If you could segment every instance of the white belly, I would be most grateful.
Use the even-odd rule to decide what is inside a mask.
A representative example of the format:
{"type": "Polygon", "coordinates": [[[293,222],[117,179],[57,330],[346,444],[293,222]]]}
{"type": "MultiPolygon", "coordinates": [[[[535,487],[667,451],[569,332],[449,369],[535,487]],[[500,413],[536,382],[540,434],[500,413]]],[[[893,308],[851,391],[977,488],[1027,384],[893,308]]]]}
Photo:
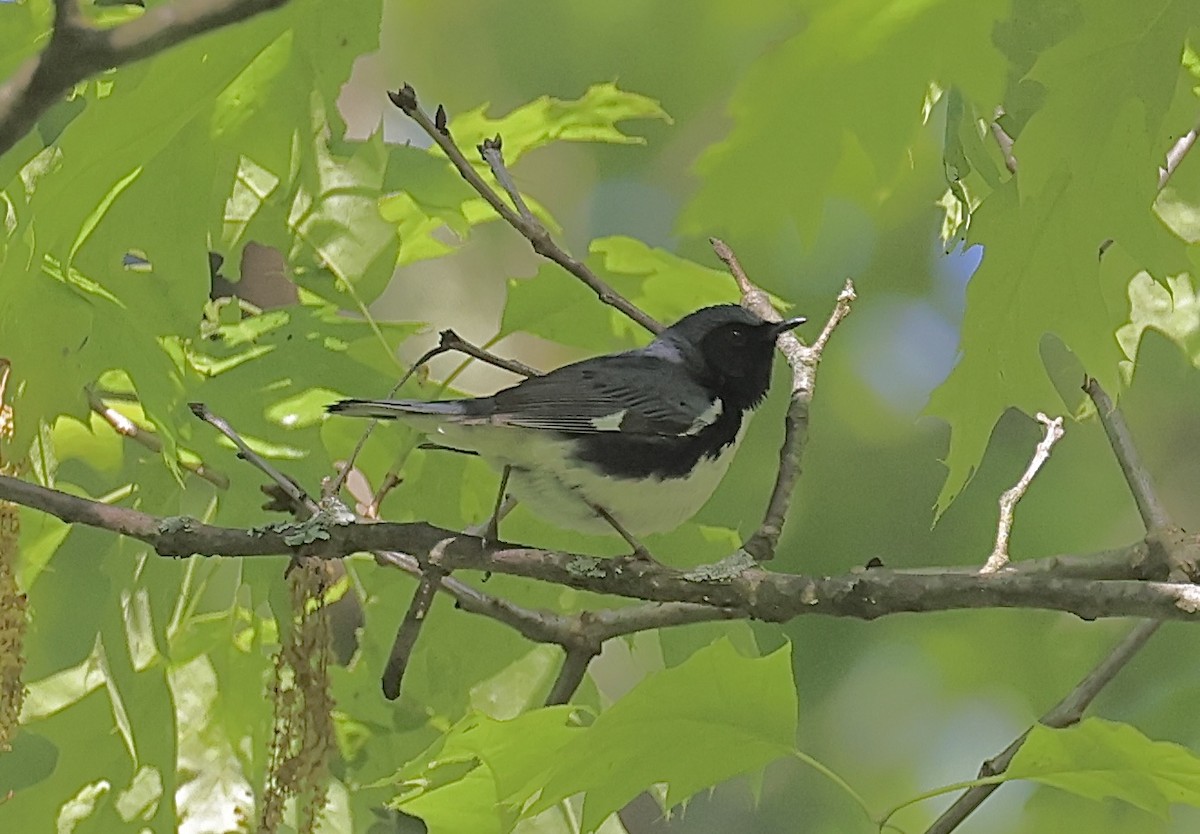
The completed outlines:
{"type": "Polygon", "coordinates": [[[508,491],[536,515],[557,526],[589,533],[613,534],[612,526],[591,509],[591,505],[602,507],[628,531],[637,536],[673,530],[694,516],[710,497],[726,473],[748,422],[744,420],[736,439],[715,458],[702,458],[688,477],[639,480],[601,476],[591,465],[571,462],[568,457],[573,441],[556,439],[547,432],[506,427],[494,432],[481,432],[476,425],[468,432],[450,423],[429,434],[432,440],[452,447],[476,451],[494,467],[512,466],[508,491]]]}

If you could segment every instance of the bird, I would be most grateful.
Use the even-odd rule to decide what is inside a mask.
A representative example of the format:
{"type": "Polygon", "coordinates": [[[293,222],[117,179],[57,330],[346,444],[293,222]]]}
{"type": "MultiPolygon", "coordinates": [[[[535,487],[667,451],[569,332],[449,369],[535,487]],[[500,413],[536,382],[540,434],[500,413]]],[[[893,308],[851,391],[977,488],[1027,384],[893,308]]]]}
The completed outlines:
{"type": "Polygon", "coordinates": [[[588,533],[618,533],[634,548],[634,556],[648,557],[639,537],[674,530],[697,513],[720,483],[744,434],[749,416],[768,394],[776,337],[806,322],[803,316],[770,322],[733,303],[699,308],[663,330],[645,347],[585,359],[524,380],[490,396],[444,400],[346,399],[328,405],[329,413],[358,417],[396,419],[425,434],[432,447],[476,454],[503,473],[500,499],[506,490],[535,514],[556,526],[588,533]]]}

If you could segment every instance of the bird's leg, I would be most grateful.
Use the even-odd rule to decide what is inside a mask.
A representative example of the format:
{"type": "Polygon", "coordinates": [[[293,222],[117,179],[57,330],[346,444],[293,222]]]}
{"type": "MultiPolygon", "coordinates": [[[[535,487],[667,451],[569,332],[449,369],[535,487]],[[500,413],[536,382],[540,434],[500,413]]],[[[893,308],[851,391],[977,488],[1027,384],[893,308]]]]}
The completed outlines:
{"type": "Polygon", "coordinates": [[[606,510],[601,506],[588,502],[588,506],[599,516],[605,520],[634,550],[630,555],[622,558],[630,560],[645,561],[655,564],[660,564],[638,540],[628,531],[606,510]]]}
{"type": "Polygon", "coordinates": [[[492,515],[486,526],[483,537],[485,542],[499,542],[498,527],[500,520],[506,512],[505,507],[505,495],[511,471],[511,465],[505,465],[502,472],[495,504],[492,515]]]}

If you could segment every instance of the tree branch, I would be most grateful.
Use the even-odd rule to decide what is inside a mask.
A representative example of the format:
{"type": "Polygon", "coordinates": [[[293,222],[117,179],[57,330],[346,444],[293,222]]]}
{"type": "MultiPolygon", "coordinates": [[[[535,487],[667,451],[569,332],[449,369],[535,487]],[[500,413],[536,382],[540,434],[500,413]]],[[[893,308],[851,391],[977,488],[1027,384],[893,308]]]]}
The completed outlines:
{"type": "Polygon", "coordinates": [[[86,23],[75,0],[56,0],[56,17],[49,41],[42,52],[24,62],[0,87],[0,154],[6,153],[28,132],[45,112],[77,83],[98,72],[117,67],[148,57],[195,36],[282,6],[288,0],[181,0],[151,7],[138,18],[109,29],[97,29],[86,23]]]}
{"type": "MultiPolygon", "coordinates": [[[[448,571],[466,569],[520,576],[584,590],[655,602],[680,603],[731,610],[718,614],[778,622],[812,614],[873,619],[895,613],[1002,607],[1018,607],[1065,611],[1087,619],[1128,616],[1189,621],[1200,620],[1200,588],[1193,585],[1124,579],[1088,580],[1048,576],[1045,571],[1023,572],[1019,563],[1003,574],[979,576],[932,569],[927,573],[899,572],[878,568],[832,577],[777,574],[755,567],[727,576],[701,577],[666,567],[495,543],[423,523],[363,523],[319,517],[305,522],[274,524],[252,529],[222,528],[181,517],[158,518],[133,509],[110,506],[12,478],[0,477],[0,497],[50,513],[69,523],[83,523],[143,540],[163,556],[186,557],[195,554],[220,554],[232,557],[287,555],[297,558],[337,558],[360,551],[435,552],[430,564],[448,571]]],[[[1133,563],[1142,551],[1131,546],[1130,572],[1143,569],[1133,563]]],[[[1185,541],[1195,547],[1194,536],[1185,541]]]]}
{"type": "MultiPolygon", "coordinates": [[[[543,609],[531,609],[516,605],[505,599],[488,594],[451,576],[444,576],[438,588],[453,598],[458,608],[502,622],[532,641],[568,645],[578,641],[580,632],[586,630],[591,640],[602,641],[643,630],[742,617],[736,610],[685,603],[647,603],[608,610],[586,612],[586,621],[580,620],[585,614],[565,615],[543,609]]],[[[396,551],[380,551],[375,554],[377,562],[391,565],[417,577],[422,576],[422,569],[414,556],[396,551]]]]}
{"type": "Polygon", "coordinates": [[[431,568],[424,574],[410,602],[410,606],[398,630],[381,679],[382,690],[387,699],[394,700],[399,696],[404,675],[412,652],[441,582],[445,575],[440,569],[431,568]]]}
{"type": "MultiPolygon", "coordinates": [[[[816,372],[825,348],[834,330],[849,313],[856,296],[852,281],[847,279],[828,321],[813,346],[805,346],[793,332],[781,334],[778,343],[793,373],[791,397],[785,421],[785,437],[778,456],[780,461],[775,482],[763,520],[758,529],[744,544],[744,550],[760,562],[774,558],[795,487],[801,474],[801,461],[807,440],[809,411],[814,389],[816,372]]],[[[778,321],[781,317],[772,305],[769,295],[751,281],[733,251],[724,241],[714,237],[709,240],[716,254],[726,265],[739,288],[743,306],[765,320],[778,321]]]]}
{"type": "Polygon", "coordinates": [[[1172,526],[1169,516],[1155,488],[1152,477],[1141,461],[1122,413],[1116,407],[1095,378],[1087,377],[1083,387],[1096,406],[1100,421],[1108,438],[1147,531],[1151,533],[1163,530],[1172,526]]]}
{"type": "MultiPolygon", "coordinates": [[[[1088,377],[1083,387],[1095,404],[1098,416],[1132,494],[1147,531],[1145,551],[1149,560],[1158,562],[1160,573],[1164,568],[1173,583],[1186,583],[1200,557],[1196,539],[1185,535],[1172,524],[1148,471],[1143,465],[1122,414],[1095,379],[1088,377]]],[[[1098,694],[1158,630],[1162,620],[1151,619],[1137,624],[1119,644],[1054,707],[1038,722],[1054,729],[1075,723],[1098,694]]],[[[976,786],[964,791],[928,830],[925,834],[949,834],[990,796],[1000,785],[976,786]]],[[[999,754],[983,763],[979,773],[980,777],[999,775],[1006,770],[1029,734],[1027,730],[999,754]]],[[[1049,451],[1051,425],[1047,423],[1047,435],[1042,445],[1049,451]]],[[[1175,587],[1196,588],[1182,584],[1175,587]]]]}
{"type": "MultiPolygon", "coordinates": [[[[1039,719],[1038,723],[1051,728],[1063,728],[1078,722],[1087,708],[1100,692],[1138,652],[1160,627],[1161,621],[1148,620],[1138,624],[1122,640],[1096,667],[1092,669],[1070,693],[1039,719]]],[[[999,787],[1000,783],[970,787],[927,829],[926,834],[948,834],[958,827],[971,813],[999,787]]],[[[979,778],[986,778],[1004,773],[1029,734],[1028,729],[999,754],[983,763],[978,774],[979,778]]]]}
{"type": "Polygon", "coordinates": [[[545,702],[546,707],[568,703],[584,678],[591,660],[599,654],[600,645],[574,647],[566,650],[566,654],[558,675],[545,702]]]}
{"type": "MultiPolygon", "coordinates": [[[[417,124],[446,155],[454,167],[473,189],[482,196],[502,218],[529,241],[536,253],[558,264],[594,291],[601,302],[617,309],[652,333],[657,334],[664,329],[662,325],[617,292],[593,272],[587,265],[571,256],[554,241],[546,228],[530,213],[527,217],[507,204],[493,187],[485,181],[466,158],[446,129],[441,128],[420,108],[414,88],[406,84],[399,91],[387,93],[391,102],[417,124]]],[[[494,152],[498,156],[500,152],[498,140],[488,140],[495,145],[494,152]]]]}

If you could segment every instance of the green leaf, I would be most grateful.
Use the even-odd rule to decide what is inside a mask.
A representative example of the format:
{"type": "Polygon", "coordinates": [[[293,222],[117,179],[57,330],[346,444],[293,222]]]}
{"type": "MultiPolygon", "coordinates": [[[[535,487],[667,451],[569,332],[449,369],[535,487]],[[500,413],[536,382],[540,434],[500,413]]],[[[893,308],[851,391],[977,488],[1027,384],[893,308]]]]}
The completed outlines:
{"type": "MultiPolygon", "coordinates": [[[[659,248],[653,248],[638,240],[623,235],[593,240],[588,251],[601,257],[602,274],[622,276],[623,283],[627,283],[626,275],[639,281],[630,298],[633,303],[658,320],[671,323],[701,307],[738,301],[736,286],[726,271],[709,268],[659,248]]],[[[631,338],[644,336],[642,329],[620,314],[614,321],[620,329],[627,330],[631,338]]]]}
{"type": "MultiPolygon", "coordinates": [[[[122,787],[130,782],[135,770],[127,748],[115,729],[111,704],[103,691],[103,680],[93,667],[92,676],[97,686],[85,697],[71,696],[70,707],[26,717],[27,725],[17,737],[31,733],[37,743],[14,745],[14,751],[0,758],[0,780],[7,786],[29,786],[36,779],[33,789],[16,790],[0,808],[0,825],[7,830],[37,829],[53,831],[60,809],[86,785],[102,783],[122,787]],[[86,750],[88,755],[78,755],[79,750],[86,750]],[[47,759],[54,763],[49,769],[47,759]]],[[[122,830],[121,821],[106,801],[103,817],[92,830],[122,830]]],[[[170,830],[174,826],[166,827],[161,825],[155,830],[170,830]]],[[[81,816],[86,817],[86,808],[81,808],[81,816]]]]}
{"type": "Polygon", "coordinates": [[[931,399],[930,410],[952,424],[947,476],[937,504],[940,515],[963,487],[983,453],[993,425],[1007,407],[1014,407],[1031,414],[1061,407],[1040,360],[1037,347],[1046,332],[1058,335],[1090,374],[1115,391],[1120,350],[1112,334],[1124,320],[1124,289],[1132,273],[1144,268],[1159,276],[1187,268],[1183,243],[1164,229],[1152,209],[1157,189],[1155,172],[1168,141],[1165,117],[1179,77],[1178,62],[1190,24],[1200,17],[1194,4],[1175,0],[1136,5],[1117,1],[1088,5],[1084,25],[1040,55],[1030,74],[1046,91],[1045,99],[1023,127],[1013,149],[1020,166],[1018,176],[986,198],[975,214],[968,241],[983,244],[986,255],[969,285],[959,364],[931,399]],[[1106,239],[1115,243],[1100,256],[1106,239]]]}
{"type": "Polygon", "coordinates": [[[630,342],[618,339],[618,325],[611,310],[598,303],[594,292],[554,264],[544,264],[532,279],[509,279],[507,298],[498,336],[502,336],[515,332],[526,332],[561,344],[596,352],[609,352],[622,343],[632,346],[630,342]]]}
{"type": "Polygon", "coordinates": [[[1116,798],[1166,819],[1171,804],[1181,803],[1200,807],[1200,757],[1178,744],[1150,740],[1131,725],[1090,717],[1067,729],[1050,729],[1036,724],[1005,774],[1010,778],[1027,779],[1068,791],[1093,800],[1116,798]]]}
{"type": "Polygon", "coordinates": [[[116,199],[142,172],[142,166],[138,166],[125,176],[118,180],[84,221],[68,255],[68,262],[72,261],[79,249],[86,241],[116,199]]]}
{"type": "Polygon", "coordinates": [[[55,423],[52,433],[54,448],[60,463],[73,459],[84,461],[93,469],[110,477],[116,476],[123,461],[124,439],[101,417],[93,412],[86,423],[69,417],[62,417],[55,423]]]}
{"type": "Polygon", "coordinates": [[[643,789],[666,781],[668,806],[674,806],[705,787],[760,767],[790,751],[796,730],[796,700],[787,648],[763,658],[744,658],[724,639],[698,651],[680,666],[652,675],[585,728],[571,722],[574,707],[553,707],[536,710],[504,722],[476,714],[470,715],[393,778],[402,791],[393,804],[422,817],[434,833],[467,830],[453,827],[470,819],[473,831],[509,831],[518,817],[529,819],[576,793],[586,792],[581,831],[594,832],[608,816],[643,789]]]}
{"type": "Polygon", "coordinates": [[[368,304],[380,295],[390,280],[396,267],[400,241],[393,226],[385,221],[378,210],[388,152],[378,133],[368,141],[337,149],[329,147],[325,137],[327,110],[335,109],[332,101],[327,108],[314,103],[310,136],[312,163],[302,168],[293,198],[287,208],[286,228],[291,237],[290,250],[285,247],[295,282],[333,303],[346,304],[345,292],[364,315],[368,304]]]}
{"type": "Polygon", "coordinates": [[[455,834],[468,831],[480,834],[503,834],[511,830],[511,819],[501,819],[501,813],[495,806],[494,784],[487,770],[472,760],[442,759],[420,778],[431,790],[427,793],[396,802],[395,806],[424,820],[429,834],[455,834]]]}
{"type": "MultiPolygon", "coordinates": [[[[589,266],[611,286],[657,320],[670,323],[699,308],[713,304],[737,302],[737,290],[727,272],[709,268],[624,235],[595,239],[590,246],[589,266]]],[[[511,279],[499,336],[521,330],[562,344],[605,353],[620,345],[632,346],[649,340],[645,331],[617,310],[597,303],[595,292],[556,265],[544,265],[532,279],[511,279]]]]}
{"type": "Polygon", "coordinates": [[[643,139],[623,133],[616,125],[623,120],[648,118],[671,121],[658,102],[645,96],[620,90],[613,82],[591,86],[579,99],[569,101],[543,96],[497,119],[486,117],[487,104],[450,119],[449,130],[461,147],[471,148],[498,134],[502,137],[505,162],[511,166],[524,154],[555,141],[599,142],[625,144],[644,143],[643,139]]]}
{"type": "Polygon", "coordinates": [[[1117,330],[1117,338],[1122,350],[1131,364],[1136,361],[1139,347],[1146,329],[1151,328],[1158,330],[1175,342],[1194,365],[1200,368],[1200,300],[1195,291],[1191,277],[1187,273],[1167,278],[1165,286],[1154,280],[1148,273],[1140,272],[1130,281],[1128,288],[1130,308],[1129,322],[1117,330]]]}
{"type": "Polygon", "coordinates": [[[49,0],[28,0],[6,4],[0,14],[0,42],[6,46],[0,55],[0,78],[9,78],[13,72],[22,62],[42,49],[48,41],[53,18],[53,7],[49,0]]]}
{"type": "MultiPolygon", "coordinates": [[[[973,215],[969,242],[987,241],[987,253],[968,287],[960,360],[946,381],[931,396],[929,411],[949,421],[951,432],[947,478],[937,502],[940,515],[969,479],[986,446],[995,421],[1010,405],[1031,414],[1061,408],[1061,402],[1044,368],[1038,347],[1043,333],[1054,332],[1073,350],[1085,367],[1108,388],[1115,388],[1118,350],[1111,333],[1120,322],[1115,308],[1096,288],[1107,278],[1110,293],[1119,293],[1121,277],[1102,267],[1090,238],[1073,235],[1072,221],[1051,198],[1045,205],[1021,204],[1015,179],[993,193],[973,215]]],[[[1068,184],[1059,180],[1060,191],[1068,184]]]]}
{"type": "MultiPolygon", "coordinates": [[[[568,102],[544,96],[497,119],[486,117],[487,104],[453,118],[448,128],[461,148],[469,149],[498,134],[502,137],[506,164],[512,166],[525,153],[556,141],[635,143],[643,140],[620,132],[617,123],[633,118],[668,118],[656,101],[620,90],[613,84],[593,85],[580,99],[568,102]]],[[[495,211],[474,193],[435,145],[427,150],[405,146],[391,148],[384,188],[398,192],[382,200],[380,208],[385,218],[396,224],[401,242],[398,260],[399,265],[448,254],[453,248],[435,233],[444,227],[462,239],[473,226],[498,219],[495,211]]],[[[534,214],[554,233],[558,225],[534,199],[524,197],[534,214]]],[[[481,176],[499,190],[488,166],[473,152],[466,155],[481,176]]]]}
{"type": "Polygon", "coordinates": [[[507,808],[503,800],[517,792],[544,767],[546,759],[564,746],[579,730],[570,726],[573,707],[559,706],[536,710],[507,721],[500,721],[477,714],[469,715],[452,728],[447,735],[402,769],[392,780],[402,791],[391,804],[423,819],[433,834],[452,834],[463,831],[500,833],[510,831],[517,820],[519,808],[507,808]]]}
{"type": "Polygon", "coordinates": [[[209,288],[204,221],[213,180],[212,156],[194,122],[211,106],[214,95],[240,70],[248,35],[213,53],[202,40],[190,43],[114,74],[105,93],[88,99],[86,108],[66,125],[46,159],[26,169],[22,190],[12,189],[17,226],[0,270],[0,329],[17,334],[6,354],[12,356],[18,383],[25,383],[19,434],[63,413],[83,413],[82,387],[108,368],[122,367],[136,386],[148,416],[159,427],[168,459],[173,459],[179,371],[162,352],[157,338],[193,332],[209,288]],[[150,258],[151,272],[135,272],[122,267],[123,256],[136,249],[150,258]],[[65,293],[36,273],[43,262],[48,275],[69,290],[65,293]],[[55,303],[48,296],[66,296],[55,303]]]}
{"type": "MultiPolygon", "coordinates": [[[[363,309],[391,277],[399,244],[392,226],[378,215],[377,200],[387,154],[378,140],[333,150],[341,131],[335,100],[355,58],[378,44],[379,0],[362,0],[335,10],[317,0],[300,0],[273,14],[260,16],[222,33],[220,50],[207,39],[196,39],[119,70],[75,97],[82,109],[55,133],[55,145],[10,192],[10,233],[0,272],[0,328],[17,334],[4,347],[13,360],[16,386],[23,389],[16,447],[24,447],[40,420],[83,411],[81,388],[107,369],[120,367],[134,383],[146,415],[164,441],[164,459],[174,467],[178,425],[183,421],[182,368],[171,346],[193,335],[209,290],[208,239],[220,239],[225,189],[242,216],[241,234],[254,230],[292,256],[289,266],[320,292],[363,309]],[[55,278],[86,297],[53,303],[37,266],[45,261],[55,278]],[[236,189],[278,199],[279,211],[252,226],[257,204],[236,189]],[[122,265],[130,251],[146,259],[148,267],[135,270],[122,265]],[[101,299],[121,305],[128,314],[114,313],[101,299]]],[[[45,3],[9,4],[0,16],[42,13],[45,3]]]]}
{"type": "Polygon", "coordinates": [[[666,806],[671,808],[706,787],[740,774],[752,772],[789,753],[794,743],[797,704],[789,650],[785,647],[763,658],[744,658],[724,639],[700,651],[683,664],[651,676],[597,718],[591,726],[579,731],[549,758],[542,773],[508,798],[517,803],[540,789],[540,797],[524,812],[528,816],[580,792],[586,792],[581,830],[594,832],[606,817],[653,784],[667,783],[666,806]]]}
{"type": "MultiPolygon", "coordinates": [[[[413,208],[426,217],[440,221],[461,236],[467,232],[468,224],[463,209],[464,203],[478,196],[446,159],[428,150],[410,146],[400,146],[391,149],[384,186],[389,191],[399,191],[408,197],[413,208]]],[[[382,215],[391,222],[405,221],[404,203],[395,196],[381,202],[382,215]]]]}
{"type": "MultiPolygon", "coordinates": [[[[209,339],[195,341],[184,348],[190,386],[187,399],[203,401],[238,428],[239,433],[258,451],[289,460],[288,473],[312,488],[329,472],[335,457],[348,455],[366,425],[345,419],[326,420],[324,406],[344,396],[384,395],[402,371],[394,359],[394,349],[420,327],[416,323],[370,322],[344,316],[333,306],[299,304],[245,317],[236,323],[213,328],[209,339]]],[[[211,428],[189,420],[180,429],[189,449],[214,465],[230,457],[229,448],[211,428]]],[[[236,479],[222,507],[249,525],[260,523],[253,479],[236,479]]],[[[373,476],[380,476],[395,460],[398,449],[395,430],[375,432],[368,451],[375,454],[359,463],[373,476]]],[[[403,393],[420,396],[422,390],[411,384],[403,393]]],[[[226,523],[236,523],[233,516],[225,516],[226,523]]]]}
{"type": "Polygon", "coordinates": [[[5,354],[12,362],[12,385],[21,393],[17,404],[24,419],[17,421],[13,446],[17,451],[13,458],[21,458],[38,431],[39,422],[64,413],[76,414],[81,420],[86,408],[82,387],[92,379],[90,365],[94,355],[87,347],[96,316],[96,305],[65,282],[53,280],[35,268],[30,275],[18,267],[20,260],[9,247],[9,257],[0,266],[0,330],[5,333],[5,354]]]}
{"type": "Polygon", "coordinates": [[[550,690],[562,662],[562,651],[552,644],[542,644],[534,647],[526,654],[495,675],[481,680],[470,689],[471,707],[482,714],[499,719],[514,718],[534,706],[543,699],[550,690]]]}
{"type": "Polygon", "coordinates": [[[921,139],[921,106],[933,81],[944,90],[952,86],[987,113],[998,103],[1006,67],[992,40],[992,31],[1009,6],[1007,0],[912,2],[908,0],[857,0],[835,3],[812,0],[804,4],[809,17],[801,32],[764,53],[743,76],[729,106],[735,123],[729,137],[710,147],[700,161],[701,187],[681,219],[683,230],[701,236],[725,229],[732,239],[775,240],[780,230],[794,226],[809,240],[817,234],[825,201],[833,194],[847,194],[874,205],[900,175],[909,176],[910,149],[921,139]]]}
{"type": "Polygon", "coordinates": [[[27,591],[32,587],[70,532],[70,525],[46,513],[21,507],[21,531],[17,575],[20,586],[27,591]]]}

